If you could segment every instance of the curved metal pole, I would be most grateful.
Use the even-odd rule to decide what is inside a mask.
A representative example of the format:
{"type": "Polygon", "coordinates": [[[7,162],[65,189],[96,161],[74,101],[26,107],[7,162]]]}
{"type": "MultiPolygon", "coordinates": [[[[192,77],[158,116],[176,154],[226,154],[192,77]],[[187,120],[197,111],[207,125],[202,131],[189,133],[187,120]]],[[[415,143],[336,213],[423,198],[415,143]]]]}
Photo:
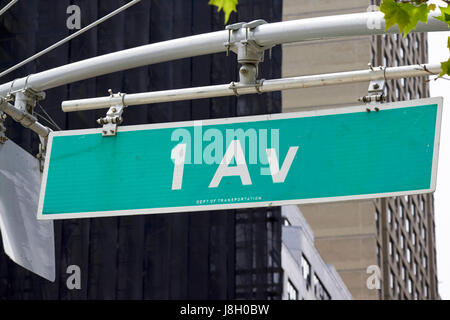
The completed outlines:
{"type": "MultiPolygon", "coordinates": [[[[214,53],[227,51],[225,44],[229,41],[229,32],[225,30],[161,42],[142,46],[96,57],[62,66],[35,74],[4,84],[0,86],[0,96],[5,96],[8,92],[22,89],[26,86],[37,91],[45,90],[70,83],[106,74],[142,66],[214,53]]],[[[254,41],[261,46],[270,46],[285,43],[331,38],[368,35],[374,35],[388,33],[398,33],[398,28],[392,28],[385,32],[384,14],[380,12],[369,12],[352,14],[313,18],[271,23],[259,26],[248,32],[248,39],[254,41]]],[[[429,24],[419,24],[415,32],[440,31],[448,31],[448,25],[435,19],[430,15],[429,24]]],[[[231,33],[230,42],[239,42],[246,38],[246,31],[241,29],[231,33]]]]}
{"type": "Polygon", "coordinates": [[[190,88],[131,94],[114,95],[109,97],[102,97],[96,98],[65,101],[61,104],[64,112],[68,112],[108,108],[117,105],[122,105],[127,106],[186,100],[218,97],[227,96],[231,96],[237,94],[242,95],[276,91],[300,88],[305,88],[339,84],[361,82],[386,79],[386,80],[439,74],[441,69],[439,64],[428,64],[426,65],[416,65],[386,68],[382,67],[377,67],[373,69],[314,75],[302,76],[279,79],[265,80],[260,86],[248,85],[242,86],[237,83],[234,89],[228,84],[190,88]]]}

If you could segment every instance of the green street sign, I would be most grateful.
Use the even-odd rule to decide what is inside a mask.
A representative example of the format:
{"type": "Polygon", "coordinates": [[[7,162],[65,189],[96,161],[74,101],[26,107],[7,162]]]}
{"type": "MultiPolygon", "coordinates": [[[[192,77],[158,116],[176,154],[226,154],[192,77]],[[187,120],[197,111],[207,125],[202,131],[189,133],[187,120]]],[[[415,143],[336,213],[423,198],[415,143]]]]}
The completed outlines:
{"type": "Polygon", "coordinates": [[[63,219],[242,208],[361,199],[431,192],[435,191],[442,108],[442,97],[378,105],[379,111],[367,112],[365,106],[246,117],[120,127],[116,136],[102,137],[102,128],[96,129],[52,132],[49,138],[38,212],[38,219],[63,219]]]}

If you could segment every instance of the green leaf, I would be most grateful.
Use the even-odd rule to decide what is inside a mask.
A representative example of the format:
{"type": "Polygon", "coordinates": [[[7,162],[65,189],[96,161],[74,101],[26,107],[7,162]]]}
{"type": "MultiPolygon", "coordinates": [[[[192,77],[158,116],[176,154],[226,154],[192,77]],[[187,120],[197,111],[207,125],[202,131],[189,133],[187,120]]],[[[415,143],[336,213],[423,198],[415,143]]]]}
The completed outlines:
{"type": "Polygon", "coordinates": [[[447,46],[450,50],[450,37],[449,35],[448,40],[447,46]]]}
{"type": "Polygon", "coordinates": [[[385,15],[386,26],[386,30],[390,29],[390,28],[396,24],[398,24],[401,30],[410,22],[410,18],[408,12],[404,11],[394,0],[383,0],[380,6],[380,11],[384,13],[385,15]]]}
{"type": "Polygon", "coordinates": [[[428,22],[428,15],[430,11],[430,7],[424,3],[419,5],[415,5],[411,3],[396,2],[395,0],[383,0],[380,9],[385,15],[386,26],[386,30],[397,24],[399,29],[405,36],[412,30],[416,28],[418,21],[426,23],[428,22]]]}
{"type": "Polygon", "coordinates": [[[442,15],[435,18],[446,23],[450,25],[450,5],[447,7],[439,7],[442,15]]]}
{"type": "Polygon", "coordinates": [[[217,13],[218,12],[222,10],[223,10],[225,14],[225,24],[228,22],[231,12],[237,12],[236,7],[237,3],[238,5],[238,0],[210,0],[208,4],[211,5],[218,7],[217,13]]]}
{"type": "Polygon", "coordinates": [[[423,4],[419,6],[414,6],[408,3],[404,3],[403,5],[407,5],[408,9],[406,9],[410,11],[411,19],[409,24],[405,27],[404,32],[404,36],[405,36],[411,31],[416,28],[417,25],[419,21],[425,23],[429,22],[428,21],[428,15],[430,11],[430,8],[425,4],[423,4]]]}
{"type": "Polygon", "coordinates": [[[405,27],[404,32],[404,36],[405,36],[411,31],[416,28],[418,22],[427,23],[428,23],[428,16],[430,11],[429,7],[425,4],[423,4],[419,6],[414,6],[410,4],[406,3],[404,4],[406,6],[410,12],[411,18],[410,23],[405,27]]]}
{"type": "Polygon", "coordinates": [[[450,75],[450,58],[448,61],[442,62],[441,63],[441,74],[440,72],[439,77],[441,77],[447,74],[448,75],[450,75]]]}

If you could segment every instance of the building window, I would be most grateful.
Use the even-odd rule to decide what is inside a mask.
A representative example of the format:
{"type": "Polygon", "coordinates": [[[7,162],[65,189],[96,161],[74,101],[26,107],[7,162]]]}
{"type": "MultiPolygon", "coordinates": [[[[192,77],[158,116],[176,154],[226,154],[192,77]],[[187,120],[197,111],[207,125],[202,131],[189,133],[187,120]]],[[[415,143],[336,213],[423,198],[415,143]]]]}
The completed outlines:
{"type": "Polygon", "coordinates": [[[321,281],[315,273],[314,274],[314,282],[313,280],[314,286],[314,291],[315,295],[318,300],[330,300],[331,298],[329,294],[325,288],[321,281]]]}
{"type": "Polygon", "coordinates": [[[409,247],[407,249],[407,259],[408,263],[411,263],[411,251],[409,247]]]}
{"type": "Polygon", "coordinates": [[[375,212],[376,226],[377,234],[379,234],[379,216],[380,216],[378,208],[377,210],[376,208],[375,212]]]}
{"type": "Polygon", "coordinates": [[[378,242],[376,248],[377,258],[378,266],[381,266],[381,261],[380,248],[378,244],[378,242]]]}
{"type": "Polygon", "coordinates": [[[306,288],[309,289],[311,284],[311,268],[310,264],[304,255],[302,255],[302,260],[301,264],[303,277],[306,283],[306,288]]]}
{"type": "Polygon", "coordinates": [[[401,270],[402,280],[405,281],[406,279],[406,269],[404,265],[402,265],[402,272],[401,270]]]}
{"type": "Polygon", "coordinates": [[[408,217],[406,219],[406,223],[405,228],[406,226],[406,232],[408,232],[409,234],[410,230],[410,221],[408,217]]]}
{"type": "Polygon", "coordinates": [[[427,267],[427,257],[425,254],[423,257],[423,268],[426,269],[427,267]]]}
{"type": "Polygon", "coordinates": [[[421,209],[422,213],[425,213],[425,200],[422,196],[420,203],[421,205],[421,209]]]}
{"type": "Polygon", "coordinates": [[[316,273],[314,273],[313,280],[313,284],[314,286],[318,284],[319,283],[319,279],[316,273]]]}
{"type": "Polygon", "coordinates": [[[399,215],[402,220],[404,216],[404,208],[403,204],[400,204],[399,209],[399,215]]]}
{"type": "Polygon", "coordinates": [[[393,243],[391,238],[389,241],[389,254],[392,258],[393,254],[393,243]]]}
{"type": "Polygon", "coordinates": [[[388,207],[388,223],[391,224],[392,222],[392,210],[389,204],[388,207]]]}
{"type": "Polygon", "coordinates": [[[413,291],[412,286],[412,280],[409,276],[408,281],[408,291],[411,295],[413,291]]]}
{"type": "Polygon", "coordinates": [[[400,238],[401,248],[404,249],[405,247],[405,239],[403,233],[402,233],[400,238]]]}
{"type": "Polygon", "coordinates": [[[426,283],[424,286],[424,294],[425,298],[428,298],[429,296],[428,297],[429,293],[428,286],[426,283]]]}
{"type": "Polygon", "coordinates": [[[415,247],[416,244],[416,234],[413,230],[412,235],[412,242],[415,247]]]}
{"type": "Polygon", "coordinates": [[[372,65],[375,66],[376,64],[375,58],[376,56],[374,48],[372,46],[371,51],[371,59],[370,57],[371,61],[370,59],[372,65]]]}
{"type": "Polygon", "coordinates": [[[416,277],[417,275],[418,269],[418,265],[416,261],[414,261],[413,266],[413,272],[416,277]]]}
{"type": "Polygon", "coordinates": [[[291,226],[292,225],[288,218],[286,217],[284,217],[283,222],[284,226],[291,226]]]}
{"type": "Polygon", "coordinates": [[[391,269],[390,276],[390,287],[392,290],[393,292],[395,288],[395,286],[394,288],[395,282],[395,276],[392,270],[391,269]]]}
{"type": "Polygon", "coordinates": [[[416,209],[417,211],[416,206],[414,202],[412,202],[412,208],[411,212],[412,216],[415,216],[416,214],[416,209]]]}
{"type": "Polygon", "coordinates": [[[425,243],[426,243],[426,230],[424,226],[422,226],[421,233],[422,233],[421,235],[425,243]]]}
{"type": "Polygon", "coordinates": [[[289,279],[288,278],[287,293],[287,299],[290,300],[298,300],[298,291],[289,279]]]}

